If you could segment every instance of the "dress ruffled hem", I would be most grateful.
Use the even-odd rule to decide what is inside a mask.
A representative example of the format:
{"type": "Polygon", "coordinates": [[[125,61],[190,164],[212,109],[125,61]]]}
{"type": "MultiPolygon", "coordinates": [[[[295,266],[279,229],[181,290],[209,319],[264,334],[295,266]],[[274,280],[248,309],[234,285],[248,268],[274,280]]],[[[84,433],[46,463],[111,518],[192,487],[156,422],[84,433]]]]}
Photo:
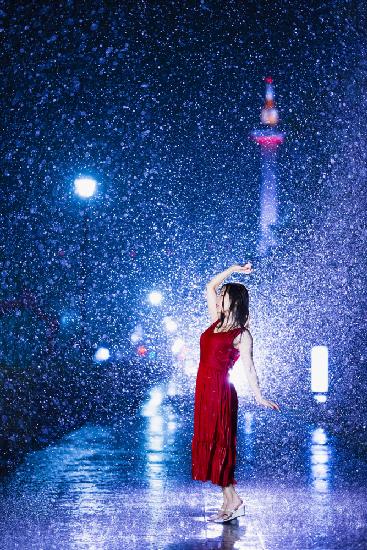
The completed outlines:
{"type": "Polygon", "coordinates": [[[193,437],[192,442],[192,479],[199,481],[210,481],[214,484],[225,487],[230,484],[237,485],[237,482],[234,477],[234,471],[236,459],[236,441],[235,437],[231,446],[221,446],[214,441],[200,440],[193,437]]]}

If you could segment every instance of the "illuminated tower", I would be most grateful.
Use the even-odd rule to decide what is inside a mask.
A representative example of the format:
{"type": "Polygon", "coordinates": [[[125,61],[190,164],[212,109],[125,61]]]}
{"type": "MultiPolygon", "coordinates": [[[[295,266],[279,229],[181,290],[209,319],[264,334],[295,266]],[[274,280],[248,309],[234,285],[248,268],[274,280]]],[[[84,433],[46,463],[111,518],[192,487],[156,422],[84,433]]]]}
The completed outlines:
{"type": "Polygon", "coordinates": [[[277,148],[284,140],[284,133],[280,133],[276,129],[279,119],[279,115],[274,103],[274,92],[272,84],[273,81],[271,77],[265,78],[266,87],[265,104],[261,112],[261,123],[267,126],[266,128],[252,131],[249,137],[261,146],[262,173],[260,195],[260,236],[257,247],[258,253],[263,256],[266,255],[270,248],[276,244],[276,238],[274,230],[278,220],[278,204],[276,180],[276,164],[277,148]]]}

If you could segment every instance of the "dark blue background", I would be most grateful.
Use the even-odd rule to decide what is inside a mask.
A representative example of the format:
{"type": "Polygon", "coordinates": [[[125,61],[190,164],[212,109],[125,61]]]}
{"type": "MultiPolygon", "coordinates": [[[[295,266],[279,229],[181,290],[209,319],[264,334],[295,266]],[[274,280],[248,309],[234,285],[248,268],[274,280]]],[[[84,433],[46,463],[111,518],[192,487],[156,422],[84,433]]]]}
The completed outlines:
{"type": "MultiPolygon", "coordinates": [[[[284,397],[301,399],[309,389],[309,356],[311,345],[328,344],[331,358],[332,396],[347,407],[358,400],[365,383],[364,316],[366,299],[365,276],[365,126],[364,85],[366,77],[365,4],[357,1],[301,2],[137,2],[111,3],[91,2],[39,3],[30,1],[2,7],[4,46],[2,110],[5,127],[2,143],[1,289],[4,300],[18,295],[26,287],[36,294],[46,310],[57,316],[78,314],[78,280],[82,229],[79,202],[72,193],[73,179],[80,174],[92,175],[99,181],[99,194],[90,203],[90,236],[88,244],[88,310],[93,344],[135,353],[128,336],[139,320],[146,323],[146,333],[158,334],[162,315],[171,314],[180,319],[180,330],[191,339],[192,348],[208,322],[203,290],[208,279],[229,265],[252,259],[258,272],[250,281],[257,358],[263,381],[284,397]],[[264,76],[274,77],[275,97],[286,139],[277,156],[280,207],[279,248],[268,261],[262,262],[255,255],[259,209],[260,155],[248,134],[260,124],[259,114],[264,100],[264,76]],[[162,289],[166,301],[158,314],[145,300],[152,288],[162,289]]],[[[61,329],[66,336],[77,329],[75,321],[61,329]]],[[[3,334],[8,342],[9,320],[2,320],[3,334]]],[[[30,342],[35,325],[28,321],[30,342]]]]}

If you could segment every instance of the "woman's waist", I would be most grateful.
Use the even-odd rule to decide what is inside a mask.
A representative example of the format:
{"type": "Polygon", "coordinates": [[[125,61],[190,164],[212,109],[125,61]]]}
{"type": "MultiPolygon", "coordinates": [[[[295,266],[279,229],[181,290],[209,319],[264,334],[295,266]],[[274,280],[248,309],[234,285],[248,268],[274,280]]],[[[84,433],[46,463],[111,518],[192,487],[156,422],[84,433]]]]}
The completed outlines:
{"type": "Polygon", "coordinates": [[[207,372],[215,372],[219,374],[222,373],[227,374],[232,365],[206,362],[200,362],[199,365],[199,370],[204,373],[207,372]]]}

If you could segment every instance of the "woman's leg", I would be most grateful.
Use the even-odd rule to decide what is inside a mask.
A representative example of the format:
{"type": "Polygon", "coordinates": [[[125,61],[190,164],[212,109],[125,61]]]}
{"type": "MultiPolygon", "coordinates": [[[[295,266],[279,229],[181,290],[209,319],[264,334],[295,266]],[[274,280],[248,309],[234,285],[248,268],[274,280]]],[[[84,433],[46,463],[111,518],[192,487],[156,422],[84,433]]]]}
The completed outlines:
{"type": "Polygon", "coordinates": [[[223,503],[222,508],[225,509],[227,508],[228,504],[228,498],[227,493],[225,489],[227,488],[223,487],[222,486],[223,499],[223,503]]]}
{"type": "Polygon", "coordinates": [[[224,493],[226,496],[227,508],[233,508],[240,504],[242,499],[239,496],[235,490],[233,484],[229,484],[228,486],[223,489],[224,493]]]}
{"type": "Polygon", "coordinates": [[[226,512],[224,512],[228,507],[227,497],[224,491],[224,489],[222,486],[223,499],[223,503],[221,508],[217,513],[212,515],[209,519],[211,520],[220,519],[223,515],[226,512]]]}
{"type": "Polygon", "coordinates": [[[231,490],[231,485],[227,485],[229,486],[223,487],[224,502],[225,502],[227,508],[230,508],[232,503],[233,498],[233,494],[231,490]]]}

